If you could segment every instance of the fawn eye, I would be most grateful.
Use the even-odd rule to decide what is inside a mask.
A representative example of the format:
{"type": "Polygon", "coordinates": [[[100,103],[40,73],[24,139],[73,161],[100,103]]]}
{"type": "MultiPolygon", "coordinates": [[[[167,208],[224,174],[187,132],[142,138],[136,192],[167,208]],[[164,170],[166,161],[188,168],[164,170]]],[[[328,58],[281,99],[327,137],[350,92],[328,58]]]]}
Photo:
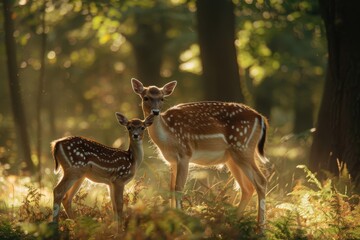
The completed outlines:
{"type": "Polygon", "coordinates": [[[142,125],[141,130],[145,130],[145,127],[143,126],[142,125]]]}
{"type": "Polygon", "coordinates": [[[130,130],[131,130],[131,126],[128,126],[127,129],[130,130]]]}
{"type": "Polygon", "coordinates": [[[148,101],[150,99],[146,96],[144,96],[143,99],[144,101],[148,101]]]}
{"type": "Polygon", "coordinates": [[[159,99],[162,101],[164,101],[164,98],[159,99]]]}

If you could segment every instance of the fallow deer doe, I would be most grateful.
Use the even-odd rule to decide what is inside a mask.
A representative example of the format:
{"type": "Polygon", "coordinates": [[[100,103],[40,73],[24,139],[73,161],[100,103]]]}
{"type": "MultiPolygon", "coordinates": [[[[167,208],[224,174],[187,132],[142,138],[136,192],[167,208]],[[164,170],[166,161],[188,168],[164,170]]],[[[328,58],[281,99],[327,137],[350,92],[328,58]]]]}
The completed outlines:
{"type": "Polygon", "coordinates": [[[242,196],[237,210],[239,217],[250,201],[255,189],[258,195],[258,223],[261,228],[265,225],[265,197],[267,185],[267,180],[259,167],[268,165],[269,161],[264,155],[264,146],[266,137],[267,121],[264,117],[244,104],[209,101],[180,104],[162,112],[164,98],[172,94],[177,82],[173,81],[166,84],[161,88],[154,86],[144,87],[140,81],[133,78],[131,82],[134,92],[142,98],[142,107],[144,116],[151,114],[157,115],[152,126],[148,128],[149,135],[170,165],[171,176],[170,189],[173,194],[171,203],[173,207],[181,208],[181,194],[187,178],[189,163],[193,163],[201,165],[213,165],[225,163],[240,186],[242,191],[242,196]]]}
{"type": "Polygon", "coordinates": [[[85,178],[89,179],[95,182],[108,184],[114,213],[114,219],[118,221],[118,229],[122,224],[123,198],[123,192],[125,184],[131,180],[143,159],[143,143],[142,145],[143,134],[146,128],[151,125],[154,119],[154,115],[150,115],[143,121],[137,118],[128,121],[126,117],[119,113],[115,113],[119,123],[128,129],[130,142],[128,151],[125,151],[120,149],[108,147],[94,141],[81,137],[72,136],[63,138],[52,142],[52,152],[55,163],[55,172],[59,171],[59,165],[62,167],[64,174],[61,180],[54,189],[53,218],[53,222],[58,222],[59,216],[60,204],[62,203],[69,218],[74,218],[71,206],[72,199],[80,187],[85,178]]]}

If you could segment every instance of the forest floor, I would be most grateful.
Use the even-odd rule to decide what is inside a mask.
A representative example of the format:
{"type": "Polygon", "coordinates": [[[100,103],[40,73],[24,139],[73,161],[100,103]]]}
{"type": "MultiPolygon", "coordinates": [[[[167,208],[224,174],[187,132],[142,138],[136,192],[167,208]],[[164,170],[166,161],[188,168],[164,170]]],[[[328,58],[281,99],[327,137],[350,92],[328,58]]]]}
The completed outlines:
{"type": "Polygon", "coordinates": [[[236,218],[236,205],[239,201],[242,193],[237,188],[233,178],[226,169],[209,169],[197,168],[191,169],[183,199],[184,209],[180,211],[169,207],[170,194],[168,190],[169,173],[165,164],[156,159],[146,159],[134,180],[127,184],[124,199],[124,231],[116,236],[111,203],[107,189],[104,185],[86,181],[73,201],[73,208],[77,216],[74,220],[67,219],[63,207],[60,214],[59,231],[55,231],[54,225],[50,224],[52,217],[52,190],[61,176],[54,175],[50,167],[44,169],[41,188],[36,180],[31,177],[21,177],[7,174],[4,166],[0,166],[0,239],[360,239],[360,197],[352,191],[351,182],[346,171],[342,172],[341,176],[333,177],[321,183],[305,165],[299,165],[297,161],[290,161],[301,155],[301,146],[297,144],[278,146],[275,151],[270,147],[269,152],[277,168],[270,178],[267,197],[267,223],[265,232],[260,235],[256,229],[257,195],[254,195],[242,218],[236,218]]]}

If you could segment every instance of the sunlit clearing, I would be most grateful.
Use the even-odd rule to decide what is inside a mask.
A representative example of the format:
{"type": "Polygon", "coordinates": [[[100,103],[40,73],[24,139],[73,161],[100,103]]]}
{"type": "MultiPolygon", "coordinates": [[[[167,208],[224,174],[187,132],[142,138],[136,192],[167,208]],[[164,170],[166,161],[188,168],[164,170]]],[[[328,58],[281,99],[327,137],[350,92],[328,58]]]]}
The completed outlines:
{"type": "Polygon", "coordinates": [[[174,5],[181,5],[186,3],[187,2],[189,1],[185,0],[171,0],[171,3],[174,5]]]}
{"type": "Polygon", "coordinates": [[[182,64],[179,67],[180,70],[184,71],[189,72],[200,75],[202,71],[201,63],[199,59],[194,59],[182,64]]]}
{"type": "Polygon", "coordinates": [[[209,172],[205,170],[192,170],[190,173],[190,178],[197,179],[206,179],[210,177],[209,172]]]}
{"type": "Polygon", "coordinates": [[[287,146],[278,146],[275,148],[269,149],[268,151],[271,156],[276,157],[285,157],[290,160],[294,160],[299,157],[299,155],[303,154],[303,149],[299,147],[295,147],[291,148],[287,146]]]}
{"type": "Polygon", "coordinates": [[[195,74],[201,74],[202,70],[201,63],[199,56],[200,52],[199,46],[196,44],[192,44],[189,49],[180,54],[180,59],[182,63],[179,67],[180,70],[188,72],[191,72],[195,74]]]}
{"type": "Polygon", "coordinates": [[[19,5],[23,6],[21,5],[26,5],[27,4],[27,0],[21,0],[19,1],[19,5]]]}
{"type": "Polygon", "coordinates": [[[199,51],[199,46],[196,44],[192,44],[189,49],[180,54],[180,59],[183,63],[184,62],[188,61],[195,57],[199,56],[200,50],[199,51]]]}
{"type": "MultiPolygon", "coordinates": [[[[0,197],[1,201],[5,206],[7,208],[16,208],[23,204],[23,201],[29,191],[29,186],[34,184],[30,177],[21,177],[14,175],[10,175],[5,177],[3,176],[0,177],[0,197]]],[[[46,188],[42,188],[40,191],[45,197],[41,199],[42,203],[45,205],[51,205],[50,200],[52,197],[52,191],[46,188]]]]}
{"type": "Polygon", "coordinates": [[[100,204],[105,201],[109,201],[110,199],[108,188],[109,187],[105,184],[101,183],[96,183],[86,179],[82,185],[81,188],[82,191],[88,193],[88,195],[85,201],[88,205],[92,205],[91,203],[95,202],[94,201],[99,204],[100,204]]]}
{"type": "MultiPolygon", "coordinates": [[[[92,181],[88,179],[86,179],[81,186],[80,192],[88,193],[86,199],[84,199],[86,204],[91,205],[95,202],[98,206],[104,202],[110,201],[110,197],[108,187],[109,186],[103,183],[97,183],[92,181]]],[[[136,180],[131,180],[130,182],[126,184],[125,189],[125,193],[129,195],[129,199],[130,198],[134,195],[134,192],[138,191],[137,188],[136,180]]]]}

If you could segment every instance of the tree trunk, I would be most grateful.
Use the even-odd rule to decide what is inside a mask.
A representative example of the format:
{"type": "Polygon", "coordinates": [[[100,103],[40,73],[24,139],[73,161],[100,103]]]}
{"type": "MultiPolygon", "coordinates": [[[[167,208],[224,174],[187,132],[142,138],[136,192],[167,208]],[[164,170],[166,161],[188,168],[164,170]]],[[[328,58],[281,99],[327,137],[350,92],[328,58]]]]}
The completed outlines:
{"type": "Polygon", "coordinates": [[[236,49],[234,44],[235,40],[235,26],[234,5],[231,0],[196,0],[198,32],[200,51],[200,55],[202,63],[203,75],[205,87],[205,96],[207,100],[234,101],[243,101],[243,96],[241,90],[238,64],[237,59],[236,49]]]}
{"type": "Polygon", "coordinates": [[[42,30],[41,39],[41,43],[40,58],[41,66],[38,83],[37,107],[36,119],[37,125],[37,145],[36,143],[38,163],[37,170],[39,186],[41,187],[41,183],[42,177],[41,172],[42,164],[41,159],[42,161],[42,132],[43,124],[42,126],[41,116],[43,105],[44,82],[45,74],[45,65],[46,43],[46,38],[47,38],[45,30],[46,24],[45,20],[46,10],[46,0],[44,0],[40,15],[41,17],[41,26],[42,30]]]}
{"type": "MultiPolygon", "coordinates": [[[[309,92],[311,92],[311,90],[307,79],[304,78],[308,77],[302,74],[296,85],[295,91],[294,112],[295,110],[294,117],[294,124],[293,133],[298,134],[308,130],[313,127],[313,104],[311,96],[309,96],[309,92]]],[[[299,69],[300,73],[303,70],[299,69]]]]}
{"type": "Polygon", "coordinates": [[[137,18],[137,32],[134,36],[128,37],[128,39],[132,45],[135,56],[137,71],[137,77],[146,85],[155,85],[157,81],[161,79],[160,72],[162,64],[163,54],[166,42],[165,32],[161,23],[156,23],[161,25],[161,27],[155,28],[154,23],[146,22],[146,20],[141,19],[137,18]]]}
{"type": "Polygon", "coordinates": [[[350,173],[358,188],[360,184],[360,90],[360,35],[356,30],[360,21],[360,15],[358,11],[360,7],[360,2],[356,1],[326,0],[320,0],[320,5],[327,35],[329,56],[329,66],[322,101],[318,118],[318,123],[311,150],[310,163],[310,168],[314,171],[320,172],[322,170],[329,171],[334,174],[338,174],[339,172],[337,161],[345,162],[350,173]]]}
{"type": "Polygon", "coordinates": [[[254,96],[255,108],[258,111],[263,115],[269,119],[270,119],[271,115],[271,110],[274,104],[273,93],[274,86],[274,82],[269,79],[265,79],[256,87],[254,96]]]}
{"type": "Polygon", "coordinates": [[[26,121],[22,102],[20,86],[19,82],[16,55],[16,45],[14,37],[14,24],[12,18],[13,17],[12,10],[11,1],[6,0],[3,1],[4,17],[5,41],[6,48],[8,72],[9,76],[9,81],[10,93],[12,104],[12,108],[14,117],[15,127],[19,144],[19,152],[21,152],[21,160],[22,158],[24,163],[23,170],[26,171],[33,172],[35,168],[33,163],[31,159],[31,154],[29,140],[26,126],[29,124],[26,121]]]}

